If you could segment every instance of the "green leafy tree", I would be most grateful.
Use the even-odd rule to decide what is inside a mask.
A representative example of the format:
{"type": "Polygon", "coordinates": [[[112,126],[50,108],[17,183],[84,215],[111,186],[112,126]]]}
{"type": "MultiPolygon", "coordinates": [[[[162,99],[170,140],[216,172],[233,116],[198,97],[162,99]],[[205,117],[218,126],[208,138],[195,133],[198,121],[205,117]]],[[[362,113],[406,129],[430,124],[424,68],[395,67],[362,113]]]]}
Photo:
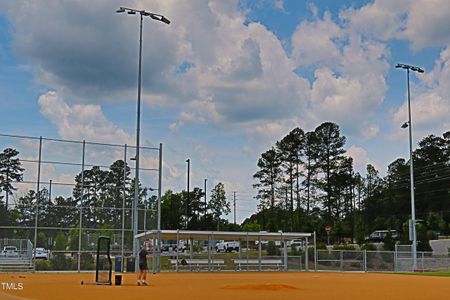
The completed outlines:
{"type": "Polygon", "coordinates": [[[161,203],[161,228],[166,230],[171,229],[173,230],[183,228],[183,222],[184,208],[182,199],[181,194],[177,193],[173,193],[170,189],[162,196],[161,203]]]}
{"type": "Polygon", "coordinates": [[[231,211],[229,202],[226,201],[225,190],[224,184],[219,182],[214,188],[215,189],[211,190],[211,195],[210,200],[208,204],[209,208],[211,211],[214,219],[217,225],[217,230],[219,230],[220,224],[220,218],[223,214],[228,215],[231,211]]]}
{"type": "Polygon", "coordinates": [[[275,191],[277,183],[280,181],[281,175],[281,159],[279,153],[273,148],[260,155],[262,156],[258,161],[257,165],[259,170],[252,176],[260,182],[254,184],[254,188],[258,188],[258,194],[257,199],[259,199],[261,204],[264,208],[269,207],[272,211],[275,206],[275,191]]]}
{"type": "Polygon", "coordinates": [[[300,169],[302,153],[304,146],[305,135],[303,130],[299,128],[295,128],[290,132],[280,141],[276,143],[277,149],[279,153],[281,161],[281,166],[285,174],[286,192],[286,207],[289,209],[291,217],[291,228],[294,222],[294,188],[296,193],[297,207],[300,207],[300,197],[299,193],[300,189],[299,185],[301,173],[300,169]]]}
{"type": "Polygon", "coordinates": [[[315,134],[317,141],[316,147],[317,155],[317,165],[323,176],[321,180],[318,180],[318,186],[324,191],[325,195],[322,202],[325,209],[324,214],[325,220],[332,223],[334,218],[333,213],[333,207],[337,206],[337,203],[339,196],[333,188],[333,183],[332,178],[338,170],[342,160],[343,160],[345,151],[343,147],[345,144],[346,138],[340,135],[340,130],[337,124],[329,122],[325,122],[315,129],[315,134]]]}
{"type": "Polygon", "coordinates": [[[19,182],[23,180],[23,174],[24,168],[21,167],[21,163],[18,157],[19,153],[16,149],[6,148],[0,155],[0,191],[3,191],[5,194],[5,204],[7,211],[9,204],[9,196],[17,189],[11,184],[14,182],[19,182]]]}

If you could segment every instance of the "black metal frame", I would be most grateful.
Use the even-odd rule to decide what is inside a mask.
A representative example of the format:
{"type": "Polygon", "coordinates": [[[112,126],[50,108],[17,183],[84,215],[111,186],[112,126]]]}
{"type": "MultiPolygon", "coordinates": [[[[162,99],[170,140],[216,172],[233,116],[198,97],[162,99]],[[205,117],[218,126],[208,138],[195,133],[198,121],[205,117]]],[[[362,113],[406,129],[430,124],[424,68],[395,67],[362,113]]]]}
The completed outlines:
{"type": "Polygon", "coordinates": [[[96,281],[95,279],[96,284],[103,285],[112,285],[112,260],[110,254],[110,237],[100,236],[97,241],[97,247],[96,268],[96,281]],[[100,247],[103,243],[102,240],[105,240],[107,245],[106,254],[109,263],[108,276],[108,280],[106,281],[100,281],[99,277],[100,257],[100,247]]]}

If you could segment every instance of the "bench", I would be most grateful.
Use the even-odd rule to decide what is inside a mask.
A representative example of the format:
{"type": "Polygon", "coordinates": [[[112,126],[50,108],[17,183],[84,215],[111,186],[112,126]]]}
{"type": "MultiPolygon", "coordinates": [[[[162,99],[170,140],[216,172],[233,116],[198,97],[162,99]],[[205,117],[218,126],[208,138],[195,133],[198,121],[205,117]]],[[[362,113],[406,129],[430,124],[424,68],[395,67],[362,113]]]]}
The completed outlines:
{"type": "Polygon", "coordinates": [[[249,267],[255,269],[259,269],[260,265],[262,269],[262,267],[274,267],[278,270],[282,270],[284,265],[283,266],[283,261],[280,259],[260,259],[262,260],[256,259],[236,259],[232,261],[234,261],[235,267],[236,270],[249,269],[249,267]]]}
{"type": "Polygon", "coordinates": [[[175,259],[169,259],[170,264],[174,266],[176,269],[176,267],[178,263],[178,268],[188,268],[192,271],[193,269],[199,271],[203,268],[209,268],[215,269],[220,271],[222,266],[224,266],[224,260],[222,259],[212,259],[208,261],[208,259],[179,259],[178,261],[175,259]]]}

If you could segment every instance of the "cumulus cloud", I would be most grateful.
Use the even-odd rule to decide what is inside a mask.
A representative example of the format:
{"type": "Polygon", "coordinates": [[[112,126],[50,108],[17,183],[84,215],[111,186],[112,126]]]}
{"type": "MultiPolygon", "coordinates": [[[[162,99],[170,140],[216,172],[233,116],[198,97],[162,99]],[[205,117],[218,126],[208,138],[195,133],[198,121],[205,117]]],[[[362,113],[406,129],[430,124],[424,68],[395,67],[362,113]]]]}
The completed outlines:
{"type": "Polygon", "coordinates": [[[132,137],[123,130],[109,121],[104,115],[101,109],[100,105],[86,104],[81,104],[69,105],[54,91],[49,91],[39,97],[40,110],[43,115],[58,128],[59,135],[64,139],[81,140],[87,140],[99,142],[121,144],[128,144],[132,143],[132,137]]]}
{"type": "Polygon", "coordinates": [[[362,174],[364,174],[366,169],[366,166],[369,164],[373,165],[376,169],[379,169],[374,161],[370,159],[368,155],[368,151],[364,148],[359,146],[353,145],[351,147],[347,149],[346,155],[354,159],[353,160],[353,161],[355,169],[362,174]]]}
{"type": "MultiPolygon", "coordinates": [[[[343,8],[337,17],[328,12],[323,13],[313,4],[308,4],[313,17],[301,20],[291,38],[292,51],[287,53],[281,40],[261,23],[252,22],[239,0],[227,1],[200,0],[196,1],[162,0],[153,1],[129,1],[129,6],[148,9],[166,15],[172,22],[168,25],[149,19],[144,19],[143,46],[143,103],[167,110],[174,119],[167,123],[174,135],[179,128],[194,123],[210,128],[231,129],[246,136],[245,150],[254,158],[297,125],[308,131],[325,120],[336,121],[347,135],[359,135],[368,140],[378,135],[381,128],[373,116],[383,102],[387,89],[386,77],[389,70],[390,52],[387,42],[396,39],[408,40],[416,50],[430,45],[440,46],[449,44],[448,24],[449,4],[444,0],[397,1],[375,0],[358,7],[343,8]],[[301,76],[305,70],[313,75],[307,77],[301,76]]],[[[0,7],[14,27],[14,48],[18,56],[29,64],[39,82],[56,91],[44,94],[38,99],[42,114],[57,127],[61,137],[69,139],[85,139],[106,142],[133,144],[133,137],[105,117],[99,105],[111,101],[135,100],[137,72],[138,37],[138,16],[120,15],[113,13],[123,3],[117,0],[55,2],[49,7],[31,0],[2,2],[0,7]]],[[[426,87],[416,93],[413,101],[414,111],[421,112],[416,124],[446,124],[445,117],[449,109],[447,97],[450,92],[449,50],[444,50],[432,71],[422,77],[421,83],[426,87]]],[[[266,5],[279,10],[284,10],[284,1],[266,0],[253,5],[266,5]]],[[[176,166],[168,166],[167,173],[176,178],[183,176],[185,172],[176,166]]],[[[403,119],[403,105],[392,116],[393,120],[403,119]]],[[[364,154],[359,148],[353,150],[363,158],[364,154]]],[[[211,149],[199,148],[202,152],[215,152],[211,149]]],[[[206,156],[204,163],[212,162],[212,158],[206,156]]]]}
{"type": "Polygon", "coordinates": [[[385,77],[389,69],[388,60],[391,54],[385,44],[374,39],[363,38],[350,28],[338,24],[332,19],[330,14],[326,12],[323,17],[316,16],[311,20],[300,23],[292,37],[293,49],[292,53],[293,57],[299,65],[312,67],[314,71],[314,79],[311,86],[310,109],[308,117],[316,122],[326,119],[339,123],[345,131],[354,134],[367,134],[364,128],[369,127],[369,120],[378,106],[383,102],[387,88],[385,77]]]}
{"type": "Polygon", "coordinates": [[[450,44],[450,32],[448,29],[450,26],[450,2],[446,0],[422,0],[418,1],[411,1],[411,5],[406,20],[405,30],[398,36],[410,40],[414,49],[418,50],[426,47],[435,46],[439,47],[450,44]]]}
{"type": "Polygon", "coordinates": [[[300,23],[292,37],[292,54],[299,65],[309,65],[314,64],[335,66],[341,55],[339,46],[335,41],[344,37],[344,33],[340,27],[332,20],[330,13],[326,12],[324,15],[323,19],[318,18],[310,22],[306,21],[300,23]]]}
{"type": "Polygon", "coordinates": [[[341,19],[348,23],[348,27],[353,31],[356,31],[375,39],[388,40],[398,36],[405,25],[405,14],[407,13],[411,0],[394,1],[388,0],[376,0],[358,8],[351,8],[341,11],[340,16],[341,19]]]}
{"type": "Polygon", "coordinates": [[[359,8],[351,8],[341,11],[340,18],[349,24],[349,28],[372,38],[383,40],[398,39],[402,39],[410,41],[413,49],[417,50],[432,46],[441,47],[450,44],[450,33],[447,29],[450,25],[450,21],[448,17],[450,13],[450,2],[446,0],[404,0],[400,1],[382,0],[375,0],[366,4],[359,8]]]}
{"type": "MultiPolygon", "coordinates": [[[[411,80],[411,102],[412,120],[413,126],[426,133],[431,133],[433,128],[433,130],[442,132],[448,130],[450,123],[448,116],[450,112],[450,101],[448,97],[450,93],[450,52],[448,48],[444,48],[441,52],[439,57],[436,61],[433,69],[417,76],[420,81],[411,80]]],[[[407,100],[396,110],[392,113],[392,121],[396,124],[401,124],[408,119],[408,111],[407,100]]],[[[416,76],[416,73],[412,73],[410,77],[416,76]]]]}

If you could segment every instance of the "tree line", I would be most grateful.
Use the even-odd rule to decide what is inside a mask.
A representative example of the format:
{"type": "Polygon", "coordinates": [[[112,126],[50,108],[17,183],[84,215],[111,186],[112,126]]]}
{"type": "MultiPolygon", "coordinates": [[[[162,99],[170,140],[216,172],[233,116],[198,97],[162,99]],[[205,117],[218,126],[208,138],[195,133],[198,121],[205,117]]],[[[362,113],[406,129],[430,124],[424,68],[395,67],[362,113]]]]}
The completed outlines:
{"type": "MultiPolygon", "coordinates": [[[[366,236],[374,230],[393,229],[400,231],[401,243],[408,243],[408,222],[411,210],[409,161],[399,157],[387,166],[387,175],[382,178],[373,165],[367,164],[365,176],[354,170],[352,158],[346,155],[345,145],[346,137],[341,135],[339,125],[326,121],[310,132],[306,132],[300,128],[295,128],[261,155],[257,163],[258,170],[253,176],[256,182],[253,187],[257,190],[258,212],[245,220],[243,224],[259,224],[262,229],[272,231],[316,231],[320,239],[326,240],[325,226],[331,227],[331,235],[335,242],[354,241],[362,244],[366,236]]],[[[449,234],[450,216],[450,132],[446,132],[441,137],[433,135],[426,136],[418,143],[418,147],[413,153],[414,167],[416,215],[419,220],[417,227],[419,243],[419,248],[428,249],[427,240],[433,238],[438,234],[449,234]]]]}

